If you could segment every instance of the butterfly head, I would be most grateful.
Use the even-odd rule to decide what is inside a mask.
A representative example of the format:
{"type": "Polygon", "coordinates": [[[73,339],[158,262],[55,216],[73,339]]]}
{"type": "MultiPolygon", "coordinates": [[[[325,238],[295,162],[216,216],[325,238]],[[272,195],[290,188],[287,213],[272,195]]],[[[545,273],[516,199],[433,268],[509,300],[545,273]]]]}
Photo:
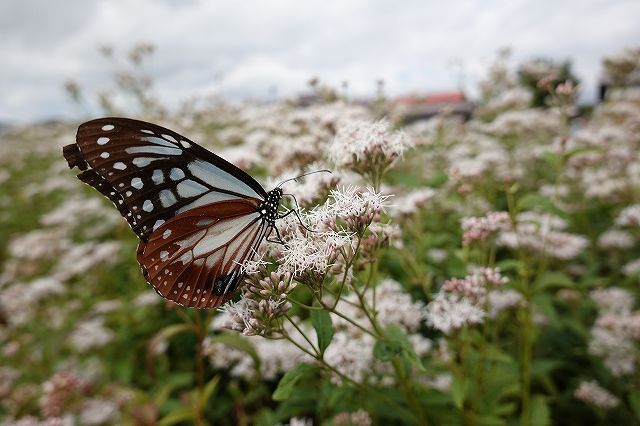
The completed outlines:
{"type": "Polygon", "coordinates": [[[263,204],[260,207],[260,213],[264,218],[271,226],[275,226],[275,222],[279,216],[278,211],[283,192],[281,188],[277,187],[267,193],[267,197],[263,204]]]}

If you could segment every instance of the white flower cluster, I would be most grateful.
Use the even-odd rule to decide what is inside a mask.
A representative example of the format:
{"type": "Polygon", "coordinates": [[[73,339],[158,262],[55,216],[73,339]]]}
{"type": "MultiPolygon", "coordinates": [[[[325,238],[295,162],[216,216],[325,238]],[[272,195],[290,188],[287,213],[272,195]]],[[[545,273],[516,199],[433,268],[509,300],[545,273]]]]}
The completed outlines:
{"type": "Polygon", "coordinates": [[[79,322],[76,327],[69,337],[72,346],[79,352],[86,352],[92,349],[103,347],[114,339],[114,333],[104,325],[104,320],[102,317],[98,317],[79,322]]]}
{"type": "Polygon", "coordinates": [[[632,248],[635,244],[635,239],[629,232],[621,230],[611,229],[601,234],[598,239],[597,244],[600,249],[605,250],[624,250],[632,248]]]}
{"type": "MultiPolygon", "coordinates": [[[[292,369],[302,362],[312,362],[311,357],[301,351],[293,344],[285,340],[280,339],[276,340],[266,339],[260,336],[242,336],[255,350],[260,360],[260,376],[266,380],[274,380],[279,375],[292,369]]],[[[252,357],[246,352],[232,348],[222,343],[215,342],[215,338],[209,337],[203,342],[203,349],[211,364],[218,369],[229,369],[232,376],[246,379],[250,379],[256,372],[256,366],[252,357]]],[[[223,311],[222,315],[216,317],[211,327],[214,332],[218,332],[222,328],[227,328],[230,322],[229,313],[223,311]]],[[[296,342],[303,346],[307,344],[291,324],[285,322],[285,329],[296,342]]],[[[306,335],[315,341],[315,331],[305,324],[300,324],[306,335]]]]}
{"type": "Polygon", "coordinates": [[[488,314],[488,318],[495,318],[503,311],[510,308],[522,306],[523,298],[519,292],[511,289],[499,291],[494,290],[487,293],[488,314]]]}
{"type": "Polygon", "coordinates": [[[499,245],[514,248],[520,247],[561,260],[569,260],[578,256],[589,244],[588,240],[582,236],[560,231],[567,224],[564,220],[549,214],[540,214],[533,212],[523,212],[518,215],[516,229],[500,232],[497,241],[499,245]]]}
{"type": "Polygon", "coordinates": [[[362,191],[358,187],[351,186],[336,190],[332,190],[329,198],[324,205],[302,215],[305,228],[301,227],[296,218],[289,216],[288,226],[283,236],[286,245],[281,248],[278,271],[292,273],[295,277],[308,272],[324,274],[333,264],[343,247],[349,247],[353,244],[354,232],[361,232],[380,216],[381,212],[388,197],[369,189],[362,191]]]}
{"type": "Polygon", "coordinates": [[[41,277],[29,283],[17,282],[10,286],[3,288],[0,292],[0,307],[5,310],[5,314],[10,324],[15,325],[23,324],[32,319],[38,310],[42,308],[42,303],[48,299],[61,294],[65,293],[66,289],[60,281],[52,277],[41,277]]]}
{"type": "Polygon", "coordinates": [[[467,297],[455,293],[441,292],[436,295],[434,300],[427,305],[426,310],[426,321],[428,325],[441,331],[446,334],[450,334],[454,331],[468,325],[477,324],[482,323],[486,315],[482,308],[467,297]]]}
{"type": "Polygon", "coordinates": [[[336,164],[348,168],[352,168],[362,163],[373,162],[377,160],[388,165],[403,155],[404,151],[412,146],[412,143],[403,132],[391,132],[389,122],[385,120],[374,122],[355,122],[339,128],[337,134],[328,150],[330,159],[336,164]]]}
{"type": "Polygon", "coordinates": [[[400,197],[395,198],[393,205],[390,206],[394,216],[409,216],[421,210],[429,202],[436,196],[436,190],[427,187],[416,190],[400,197]]]}
{"type": "Polygon", "coordinates": [[[582,401],[602,409],[609,409],[614,408],[620,404],[619,399],[610,392],[601,386],[595,381],[582,381],[574,393],[575,398],[582,401]]]}
{"type": "Polygon", "coordinates": [[[640,226],[640,204],[635,204],[625,208],[621,211],[616,219],[616,224],[621,226],[625,226],[636,227],[640,226]]]}
{"type": "Polygon", "coordinates": [[[466,245],[470,244],[475,241],[485,241],[493,234],[499,230],[506,229],[510,226],[510,215],[506,212],[490,212],[483,217],[468,217],[462,219],[463,243],[466,245]]]}
{"type": "Polygon", "coordinates": [[[595,290],[591,292],[591,297],[597,304],[599,311],[599,315],[591,331],[591,339],[589,343],[589,353],[603,358],[604,365],[615,376],[629,375],[635,372],[639,354],[636,345],[640,338],[640,312],[633,312],[633,297],[626,289],[612,288],[595,290]]]}

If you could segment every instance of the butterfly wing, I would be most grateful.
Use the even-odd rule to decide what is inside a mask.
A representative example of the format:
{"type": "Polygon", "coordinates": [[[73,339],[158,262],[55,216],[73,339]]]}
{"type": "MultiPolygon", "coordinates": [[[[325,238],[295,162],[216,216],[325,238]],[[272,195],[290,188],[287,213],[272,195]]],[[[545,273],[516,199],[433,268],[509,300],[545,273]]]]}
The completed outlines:
{"type": "Polygon", "coordinates": [[[258,199],[223,201],[191,209],[168,220],[154,231],[147,242],[142,241],[138,248],[137,258],[146,279],[160,295],[181,305],[200,308],[213,308],[227,302],[232,296],[241,278],[241,265],[255,251],[267,232],[267,226],[257,211],[258,199]]]}
{"type": "Polygon", "coordinates": [[[264,200],[268,196],[261,185],[245,172],[223,159],[177,133],[163,127],[137,120],[110,117],[93,120],[81,125],[78,130],[75,143],[64,147],[63,153],[71,168],[78,166],[83,172],[78,175],[79,179],[99,190],[113,202],[142,241],[147,241],[153,232],[174,216],[205,205],[230,200],[264,200]]]}

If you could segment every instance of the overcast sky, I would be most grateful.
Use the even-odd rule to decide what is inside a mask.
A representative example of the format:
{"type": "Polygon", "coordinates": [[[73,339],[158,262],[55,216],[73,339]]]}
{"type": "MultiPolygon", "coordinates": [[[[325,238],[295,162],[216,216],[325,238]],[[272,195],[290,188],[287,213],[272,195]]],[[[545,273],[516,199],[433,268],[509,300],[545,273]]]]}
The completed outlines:
{"type": "MultiPolygon", "coordinates": [[[[602,56],[640,43],[640,0],[602,0],[450,0],[446,1],[302,0],[185,1],[171,0],[1,0],[0,9],[0,122],[77,116],[80,112],[68,99],[62,87],[67,80],[77,81],[90,95],[109,86],[114,66],[98,54],[98,45],[112,45],[116,53],[124,53],[136,41],[148,41],[158,48],[148,66],[163,104],[173,109],[186,97],[216,93],[235,99],[268,97],[274,86],[282,97],[304,91],[307,81],[314,76],[335,85],[348,80],[350,96],[373,95],[377,78],[385,80],[388,93],[424,92],[451,89],[463,84],[470,93],[500,47],[512,46],[515,61],[543,56],[558,59],[570,58],[579,77],[583,80],[586,100],[592,98],[602,56]]],[[[89,113],[100,113],[94,104],[89,113]]]]}

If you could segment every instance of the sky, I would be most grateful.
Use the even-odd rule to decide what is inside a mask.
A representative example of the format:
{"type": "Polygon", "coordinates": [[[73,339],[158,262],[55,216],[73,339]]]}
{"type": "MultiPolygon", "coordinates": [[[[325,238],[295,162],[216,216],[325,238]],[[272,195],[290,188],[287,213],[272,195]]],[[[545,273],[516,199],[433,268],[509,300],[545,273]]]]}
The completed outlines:
{"type": "Polygon", "coordinates": [[[388,95],[445,91],[462,87],[470,96],[500,48],[511,47],[514,63],[540,57],[562,60],[570,59],[583,84],[583,100],[593,100],[602,57],[627,47],[640,45],[640,0],[602,0],[456,0],[440,1],[420,0],[392,1],[370,0],[248,0],[238,1],[184,0],[1,0],[0,13],[0,122],[20,122],[101,114],[94,95],[112,86],[112,73],[135,42],[152,42],[157,50],[144,69],[154,78],[155,91],[166,108],[176,109],[187,97],[217,95],[233,100],[268,99],[274,95],[291,96],[304,92],[311,77],[336,86],[348,81],[348,95],[355,98],[374,95],[377,81],[383,78],[388,95]],[[80,110],[62,89],[66,81],[75,81],[81,86],[88,101],[88,110],[80,110]],[[100,56],[99,46],[113,46],[117,63],[100,56]]]}

